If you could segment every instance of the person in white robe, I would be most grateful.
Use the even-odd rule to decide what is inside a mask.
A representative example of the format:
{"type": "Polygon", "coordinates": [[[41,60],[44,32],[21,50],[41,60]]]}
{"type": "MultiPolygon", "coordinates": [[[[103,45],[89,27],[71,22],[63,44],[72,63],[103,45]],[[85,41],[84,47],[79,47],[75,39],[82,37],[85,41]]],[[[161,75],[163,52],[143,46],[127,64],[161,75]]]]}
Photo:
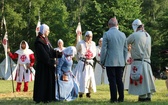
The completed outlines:
{"type": "Polygon", "coordinates": [[[33,74],[32,73],[32,68],[34,64],[35,60],[34,53],[31,49],[30,50],[27,42],[23,40],[24,41],[21,41],[20,45],[20,49],[15,52],[16,53],[11,53],[10,50],[10,48],[8,48],[8,52],[9,56],[13,59],[17,59],[18,60],[17,63],[17,67],[16,65],[17,70],[16,73],[16,77],[15,77],[17,82],[16,91],[18,92],[22,91],[21,90],[22,81],[24,81],[24,87],[23,91],[26,92],[28,91],[28,85],[29,81],[32,81],[33,74]]]}
{"type": "Polygon", "coordinates": [[[100,38],[99,40],[99,44],[100,45],[96,46],[96,57],[95,72],[94,73],[95,77],[96,85],[107,84],[109,84],[106,71],[105,67],[101,65],[100,60],[100,56],[102,44],[103,38],[100,38]]]}
{"type": "Polygon", "coordinates": [[[130,76],[131,66],[132,60],[133,62],[131,55],[131,51],[130,53],[131,49],[131,44],[128,45],[128,50],[126,62],[126,65],[124,69],[123,78],[124,90],[128,90],[130,82],[130,76]]]}
{"type": "Polygon", "coordinates": [[[90,98],[91,97],[90,93],[91,95],[91,90],[93,90],[93,92],[96,92],[96,86],[93,67],[93,61],[94,63],[93,59],[96,55],[96,45],[94,41],[92,41],[92,37],[93,37],[92,31],[87,31],[85,34],[85,39],[78,42],[76,46],[77,51],[77,55],[79,59],[77,64],[74,70],[74,73],[76,77],[76,80],[79,86],[79,96],[80,98],[83,97],[83,94],[86,93],[86,97],[90,98]]]}
{"type": "Polygon", "coordinates": [[[129,90],[128,88],[128,93],[134,95],[138,95],[138,101],[151,101],[151,95],[156,91],[154,81],[153,75],[150,63],[151,62],[150,58],[151,54],[151,38],[149,34],[144,30],[144,26],[140,20],[138,19],[137,19],[133,21],[132,26],[134,31],[127,39],[127,43],[130,44],[131,44],[131,55],[133,59],[132,65],[133,64],[141,64],[143,62],[143,67],[141,77],[142,75],[142,81],[134,84],[130,80],[129,90]],[[142,60],[143,58],[143,61],[142,60]]]}

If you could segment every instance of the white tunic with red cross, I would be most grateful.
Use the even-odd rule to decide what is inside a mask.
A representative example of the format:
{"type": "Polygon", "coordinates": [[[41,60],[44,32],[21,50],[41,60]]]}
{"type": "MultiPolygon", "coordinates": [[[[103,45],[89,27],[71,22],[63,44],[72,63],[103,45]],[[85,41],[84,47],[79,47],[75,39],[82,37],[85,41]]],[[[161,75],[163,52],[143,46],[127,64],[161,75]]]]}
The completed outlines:
{"type": "Polygon", "coordinates": [[[17,82],[22,82],[24,79],[24,82],[27,82],[32,80],[31,72],[27,67],[26,65],[29,63],[30,64],[31,63],[30,60],[30,55],[34,53],[30,50],[25,51],[27,52],[23,51],[17,51],[14,53],[18,54],[17,70],[16,79],[17,82]]]}

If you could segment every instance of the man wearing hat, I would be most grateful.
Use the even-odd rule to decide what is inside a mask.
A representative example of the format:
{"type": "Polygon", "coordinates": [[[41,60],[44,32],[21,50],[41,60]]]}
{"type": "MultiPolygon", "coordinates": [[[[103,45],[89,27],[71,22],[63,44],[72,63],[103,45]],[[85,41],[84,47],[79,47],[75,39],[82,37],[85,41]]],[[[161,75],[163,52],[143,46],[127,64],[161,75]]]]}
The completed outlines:
{"type": "Polygon", "coordinates": [[[131,65],[136,64],[136,65],[141,64],[142,64],[141,74],[142,78],[142,83],[138,82],[135,84],[134,85],[135,81],[132,83],[130,78],[130,83],[128,91],[129,94],[138,95],[139,97],[138,101],[151,101],[151,97],[152,93],[156,91],[155,88],[154,80],[152,70],[150,65],[151,47],[151,38],[149,34],[144,30],[144,26],[141,21],[142,20],[137,19],[133,21],[132,26],[134,31],[127,39],[127,43],[132,45],[131,53],[133,61],[131,65]]]}
{"type": "Polygon", "coordinates": [[[93,65],[93,59],[96,55],[96,46],[95,42],[92,41],[92,37],[93,37],[92,31],[87,31],[85,34],[85,39],[78,42],[76,46],[77,51],[77,55],[79,59],[77,64],[74,70],[76,76],[76,80],[79,85],[79,97],[82,98],[84,93],[86,93],[86,97],[90,98],[91,97],[90,93],[91,95],[91,90],[92,88],[93,92],[96,92],[96,86],[94,74],[93,65]]]}
{"type": "Polygon", "coordinates": [[[111,100],[110,98],[111,103],[118,102],[123,102],[124,100],[124,89],[122,80],[124,67],[125,65],[126,58],[127,52],[127,44],[126,37],[124,33],[118,30],[118,22],[115,16],[114,18],[112,18],[108,21],[108,25],[109,29],[108,31],[104,33],[103,38],[103,43],[101,51],[100,60],[101,64],[106,67],[107,76],[109,81],[110,92],[111,100]],[[117,92],[118,91],[119,96],[117,99],[117,92]]]}

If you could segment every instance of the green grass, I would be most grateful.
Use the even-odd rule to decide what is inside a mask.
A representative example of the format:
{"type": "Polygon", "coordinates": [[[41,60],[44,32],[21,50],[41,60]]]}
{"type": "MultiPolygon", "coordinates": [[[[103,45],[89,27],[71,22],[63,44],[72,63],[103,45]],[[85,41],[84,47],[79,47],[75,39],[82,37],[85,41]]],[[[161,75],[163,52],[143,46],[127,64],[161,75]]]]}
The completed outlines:
{"type": "MultiPolygon", "coordinates": [[[[34,82],[30,82],[29,85],[29,92],[23,93],[25,92],[15,92],[13,93],[12,85],[12,81],[8,81],[0,80],[0,105],[35,105],[35,101],[34,103],[32,99],[33,93],[33,86],[34,82]]],[[[165,85],[165,81],[163,80],[157,80],[155,81],[156,87],[156,93],[153,94],[151,102],[137,102],[139,96],[129,95],[127,91],[125,91],[125,101],[122,103],[115,103],[112,105],[167,105],[168,103],[168,97],[166,97],[166,95],[168,92],[165,85]]],[[[78,98],[74,101],[70,102],[63,101],[65,102],[53,102],[46,104],[49,105],[56,105],[54,104],[61,105],[111,105],[111,103],[109,101],[110,96],[109,95],[109,89],[108,85],[99,85],[101,86],[97,86],[97,92],[91,94],[91,98],[90,99],[85,97],[85,95],[82,99],[78,98]]],[[[43,103],[41,103],[37,105],[43,105],[43,103]]],[[[14,82],[15,87],[16,86],[16,82],[14,82]]],[[[22,87],[23,89],[23,85],[22,83],[22,87]]]]}

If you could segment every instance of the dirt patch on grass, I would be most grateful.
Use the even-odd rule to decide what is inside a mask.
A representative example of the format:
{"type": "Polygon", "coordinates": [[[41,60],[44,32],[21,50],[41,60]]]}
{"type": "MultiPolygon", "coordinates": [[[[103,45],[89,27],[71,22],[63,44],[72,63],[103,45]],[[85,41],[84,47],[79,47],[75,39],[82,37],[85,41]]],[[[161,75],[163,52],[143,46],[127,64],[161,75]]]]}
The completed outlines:
{"type": "Polygon", "coordinates": [[[21,97],[30,97],[30,99],[33,95],[33,92],[15,92],[13,93],[0,93],[0,98],[8,98],[21,97]]]}

